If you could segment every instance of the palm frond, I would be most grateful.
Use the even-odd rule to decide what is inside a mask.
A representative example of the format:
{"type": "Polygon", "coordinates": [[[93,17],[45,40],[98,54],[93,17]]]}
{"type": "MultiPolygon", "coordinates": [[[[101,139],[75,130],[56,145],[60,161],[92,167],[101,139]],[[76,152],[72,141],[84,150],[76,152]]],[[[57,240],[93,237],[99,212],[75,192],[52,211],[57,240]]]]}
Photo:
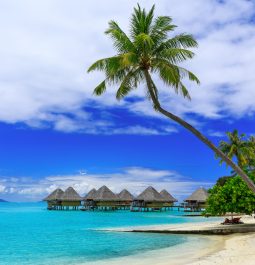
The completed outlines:
{"type": "Polygon", "coordinates": [[[178,89],[178,93],[180,91],[183,97],[189,99],[187,100],[191,100],[191,97],[189,93],[187,88],[186,88],[182,82],[180,82],[178,89]]]}
{"type": "Polygon", "coordinates": [[[91,72],[96,70],[105,72],[107,76],[112,75],[113,75],[121,69],[124,69],[129,67],[133,64],[134,60],[134,56],[130,55],[132,54],[126,55],[128,54],[123,54],[121,55],[115,56],[107,58],[102,59],[97,61],[89,67],[88,72],[91,72]]]}
{"type": "Polygon", "coordinates": [[[155,5],[152,6],[151,10],[147,13],[145,9],[141,9],[140,5],[138,3],[137,8],[134,8],[134,12],[132,15],[130,23],[130,34],[133,40],[135,40],[136,36],[137,36],[142,33],[149,34],[151,26],[153,20],[154,14],[155,5]]]}
{"type": "Polygon", "coordinates": [[[196,75],[190,71],[189,71],[186,69],[182,68],[188,75],[189,80],[192,81],[196,82],[199,86],[200,82],[200,81],[196,75]]]}
{"type": "Polygon", "coordinates": [[[114,56],[112,57],[101,59],[92,64],[87,71],[90,72],[97,70],[100,71],[114,72],[121,66],[121,62],[122,58],[119,56],[114,56]]]}
{"type": "Polygon", "coordinates": [[[140,71],[142,71],[138,68],[134,69],[133,69],[127,73],[123,79],[123,80],[118,89],[116,94],[116,98],[119,100],[126,96],[131,90],[137,88],[141,78],[140,71]]]}
{"type": "Polygon", "coordinates": [[[140,6],[138,3],[137,8],[135,6],[130,22],[130,34],[133,40],[134,40],[135,37],[141,33],[140,23],[142,16],[142,11],[140,6]]]}
{"type": "Polygon", "coordinates": [[[157,47],[168,38],[168,34],[171,30],[172,32],[176,26],[172,24],[172,18],[168,16],[160,16],[156,18],[154,23],[151,27],[150,35],[155,44],[155,47],[157,47]]]}
{"type": "Polygon", "coordinates": [[[187,77],[190,81],[193,81],[196,82],[199,86],[200,82],[200,81],[196,75],[190,71],[182,67],[176,65],[170,64],[170,66],[174,68],[179,72],[180,78],[181,80],[187,77]]]}
{"type": "Polygon", "coordinates": [[[153,64],[152,68],[152,72],[158,72],[160,76],[160,77],[164,82],[164,83],[168,85],[173,86],[176,88],[181,79],[179,72],[177,68],[171,66],[167,61],[160,59],[153,59],[152,64],[153,64]]]}
{"type": "Polygon", "coordinates": [[[194,57],[194,53],[191,51],[186,49],[178,48],[173,48],[169,49],[165,49],[163,50],[154,57],[159,58],[167,60],[172,64],[177,64],[181,62],[185,61],[194,57]]]}
{"type": "Polygon", "coordinates": [[[121,82],[122,82],[129,70],[125,69],[119,69],[118,71],[113,74],[107,75],[106,74],[106,78],[105,80],[108,86],[109,84],[109,86],[118,84],[121,82]]]}
{"type": "Polygon", "coordinates": [[[157,72],[157,71],[161,72],[164,79],[165,80],[170,80],[166,82],[166,83],[170,84],[168,85],[175,84],[177,85],[183,78],[188,77],[190,81],[194,81],[198,84],[200,83],[199,79],[193,73],[182,67],[169,63],[167,60],[158,58],[154,58],[152,61],[152,70],[157,72]],[[164,77],[165,75],[165,79],[164,77]]]}
{"type": "Polygon", "coordinates": [[[94,90],[93,94],[99,96],[103,94],[106,90],[106,84],[105,80],[99,84],[94,90]]]}
{"type": "Polygon", "coordinates": [[[150,49],[153,45],[153,41],[150,36],[150,35],[144,33],[140,33],[140,34],[136,36],[135,40],[135,44],[137,48],[141,51],[142,50],[146,50],[150,49]]]}
{"type": "Polygon", "coordinates": [[[144,32],[148,34],[150,33],[151,26],[153,21],[155,6],[155,4],[154,4],[148,13],[147,15],[144,8],[145,15],[144,32]]]}
{"type": "Polygon", "coordinates": [[[159,52],[160,52],[165,49],[178,48],[185,48],[183,49],[190,48],[194,48],[198,46],[198,44],[197,42],[192,35],[188,34],[179,34],[172,38],[167,40],[154,50],[154,54],[156,54],[159,52]]]}
{"type": "Polygon", "coordinates": [[[129,38],[119,26],[116,22],[112,20],[112,21],[109,22],[109,27],[105,32],[106,34],[110,36],[113,41],[114,45],[114,46],[117,50],[120,53],[135,52],[135,48],[132,42],[129,38]]]}
{"type": "Polygon", "coordinates": [[[133,67],[137,65],[138,65],[139,61],[139,58],[138,58],[136,53],[130,52],[128,53],[124,53],[119,56],[122,57],[122,63],[123,67],[131,67],[131,66],[133,67]]]}
{"type": "Polygon", "coordinates": [[[106,62],[106,60],[109,58],[106,58],[98,60],[89,67],[87,71],[89,73],[96,70],[100,71],[104,71],[105,70],[106,62]]]}
{"type": "Polygon", "coordinates": [[[183,77],[187,77],[192,81],[199,82],[199,81],[195,75],[189,71],[184,68],[171,64],[165,60],[159,59],[154,59],[153,62],[153,69],[154,73],[155,71],[159,73],[160,77],[165,84],[170,86],[174,88],[174,89],[177,94],[180,92],[183,96],[184,98],[191,99],[190,95],[187,88],[186,87],[182,82],[183,77]]]}

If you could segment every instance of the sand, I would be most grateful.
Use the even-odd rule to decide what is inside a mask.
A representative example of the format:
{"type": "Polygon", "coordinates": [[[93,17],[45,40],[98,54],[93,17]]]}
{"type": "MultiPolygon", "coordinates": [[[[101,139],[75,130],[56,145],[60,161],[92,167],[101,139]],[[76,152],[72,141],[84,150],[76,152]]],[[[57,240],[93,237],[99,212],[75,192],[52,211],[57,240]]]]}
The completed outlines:
{"type": "MultiPolygon", "coordinates": [[[[255,265],[255,233],[251,233],[247,234],[236,234],[221,236],[215,235],[211,236],[197,235],[189,235],[186,243],[169,248],[159,250],[149,251],[142,254],[96,262],[86,263],[83,265],[122,265],[126,264],[137,265],[203,265],[251,265],[255,265]]],[[[176,229],[207,229],[212,227],[219,226],[219,219],[211,221],[192,223],[181,225],[166,225],[143,227],[138,228],[140,229],[153,229],[157,230],[176,229]]],[[[241,219],[246,223],[251,224],[255,224],[255,219],[248,216],[241,219]]],[[[133,228],[122,228],[117,231],[125,231],[135,229],[133,228]]]]}
{"type": "Polygon", "coordinates": [[[166,232],[170,231],[173,232],[177,231],[179,232],[183,231],[183,233],[189,231],[202,231],[214,229],[228,229],[231,227],[235,228],[236,230],[246,225],[250,225],[254,228],[255,224],[255,220],[254,217],[250,216],[242,216],[241,221],[243,221],[245,225],[243,226],[239,226],[235,225],[231,226],[227,225],[221,225],[220,223],[224,221],[224,218],[216,218],[210,217],[212,218],[207,219],[203,222],[199,221],[199,222],[188,223],[182,224],[173,224],[157,225],[129,227],[114,229],[107,229],[110,231],[127,232],[138,231],[143,232],[141,231],[147,232],[145,231],[166,232]]]}
{"type": "Polygon", "coordinates": [[[255,265],[255,233],[251,234],[241,234],[243,235],[238,234],[232,235],[227,237],[223,245],[223,248],[217,251],[210,255],[206,255],[201,257],[197,260],[193,262],[185,264],[196,265],[227,265],[231,264],[236,265],[255,265]]]}

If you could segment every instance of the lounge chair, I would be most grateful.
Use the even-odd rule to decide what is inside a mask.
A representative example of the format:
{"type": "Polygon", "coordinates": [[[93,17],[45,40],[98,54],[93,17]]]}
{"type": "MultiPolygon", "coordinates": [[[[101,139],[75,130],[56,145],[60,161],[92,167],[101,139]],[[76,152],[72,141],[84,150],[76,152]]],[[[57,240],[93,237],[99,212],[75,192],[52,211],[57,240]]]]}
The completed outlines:
{"type": "Polygon", "coordinates": [[[221,224],[225,225],[238,224],[244,224],[242,223],[244,222],[240,221],[241,217],[237,217],[232,219],[225,218],[224,222],[221,224]]]}

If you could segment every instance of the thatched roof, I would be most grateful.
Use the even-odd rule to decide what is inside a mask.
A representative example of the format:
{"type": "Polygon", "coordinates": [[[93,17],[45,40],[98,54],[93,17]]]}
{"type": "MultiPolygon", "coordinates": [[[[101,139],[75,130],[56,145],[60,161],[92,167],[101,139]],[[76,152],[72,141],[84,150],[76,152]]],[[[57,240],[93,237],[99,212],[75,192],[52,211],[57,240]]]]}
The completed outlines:
{"type": "Polygon", "coordinates": [[[166,202],[177,202],[178,200],[173,197],[169,192],[164,189],[160,192],[160,193],[162,197],[163,197],[166,202]]]}
{"type": "Polygon", "coordinates": [[[47,201],[53,201],[60,200],[62,196],[64,193],[65,192],[61,189],[59,188],[55,190],[51,193],[45,198],[42,200],[47,201]]]}
{"type": "Polygon", "coordinates": [[[118,195],[120,201],[133,201],[134,197],[133,196],[130,192],[125,189],[123,189],[118,195]]]}
{"type": "Polygon", "coordinates": [[[209,195],[208,194],[207,190],[201,187],[202,188],[200,188],[195,191],[186,199],[185,200],[186,202],[190,201],[205,202],[207,199],[209,195]]]}
{"type": "Polygon", "coordinates": [[[90,190],[84,198],[86,200],[90,200],[94,199],[95,196],[97,191],[96,190],[94,187],[92,190],[90,190]]]}
{"type": "Polygon", "coordinates": [[[94,201],[118,201],[118,196],[111,191],[108,187],[104,186],[103,186],[99,189],[98,189],[94,197],[94,201]]]}
{"type": "Polygon", "coordinates": [[[139,196],[137,196],[135,200],[139,200],[147,202],[156,202],[154,201],[160,202],[164,202],[164,198],[160,195],[160,193],[156,191],[153,187],[149,186],[151,187],[146,188],[139,196]]]}
{"type": "Polygon", "coordinates": [[[78,193],[71,187],[67,188],[61,198],[62,201],[81,201],[82,199],[78,193]]]}

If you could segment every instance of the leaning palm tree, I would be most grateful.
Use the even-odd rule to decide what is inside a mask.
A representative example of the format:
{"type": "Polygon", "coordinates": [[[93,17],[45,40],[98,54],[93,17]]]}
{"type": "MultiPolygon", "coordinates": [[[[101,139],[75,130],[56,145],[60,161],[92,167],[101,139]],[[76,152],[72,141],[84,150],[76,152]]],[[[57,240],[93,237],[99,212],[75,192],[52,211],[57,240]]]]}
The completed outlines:
{"type": "MultiPolygon", "coordinates": [[[[242,168],[249,166],[251,161],[255,160],[254,148],[253,144],[252,139],[252,137],[250,142],[245,139],[246,135],[244,134],[239,134],[237,130],[232,131],[234,132],[227,132],[227,137],[228,137],[227,141],[221,141],[219,147],[219,148],[227,157],[231,159],[235,158],[237,161],[239,167],[242,168]]],[[[223,159],[221,159],[221,162],[223,162],[223,159]]]]}
{"type": "Polygon", "coordinates": [[[138,5],[131,17],[130,26],[130,37],[119,27],[118,22],[112,21],[109,22],[109,27],[105,33],[110,36],[117,52],[115,56],[99,60],[92,64],[88,70],[90,72],[97,70],[101,71],[105,73],[105,78],[94,90],[95,95],[102,95],[106,90],[107,85],[118,85],[116,96],[118,100],[128,95],[130,91],[137,88],[141,83],[145,82],[148,96],[152,103],[155,110],[178,123],[190,131],[210,148],[239,174],[251,189],[255,192],[255,188],[254,184],[238,165],[237,165],[196,129],[184,120],[163,108],[160,103],[158,89],[152,77],[152,74],[158,75],[161,80],[168,86],[172,87],[176,93],[181,93],[184,98],[190,99],[189,93],[182,80],[186,78],[199,84],[198,78],[191,72],[179,65],[181,63],[194,57],[194,53],[188,49],[197,47],[197,43],[193,36],[188,34],[179,34],[169,39],[169,33],[173,31],[176,26],[172,24],[172,19],[168,16],[161,16],[154,18],[154,5],[148,13],[138,5]]]}

